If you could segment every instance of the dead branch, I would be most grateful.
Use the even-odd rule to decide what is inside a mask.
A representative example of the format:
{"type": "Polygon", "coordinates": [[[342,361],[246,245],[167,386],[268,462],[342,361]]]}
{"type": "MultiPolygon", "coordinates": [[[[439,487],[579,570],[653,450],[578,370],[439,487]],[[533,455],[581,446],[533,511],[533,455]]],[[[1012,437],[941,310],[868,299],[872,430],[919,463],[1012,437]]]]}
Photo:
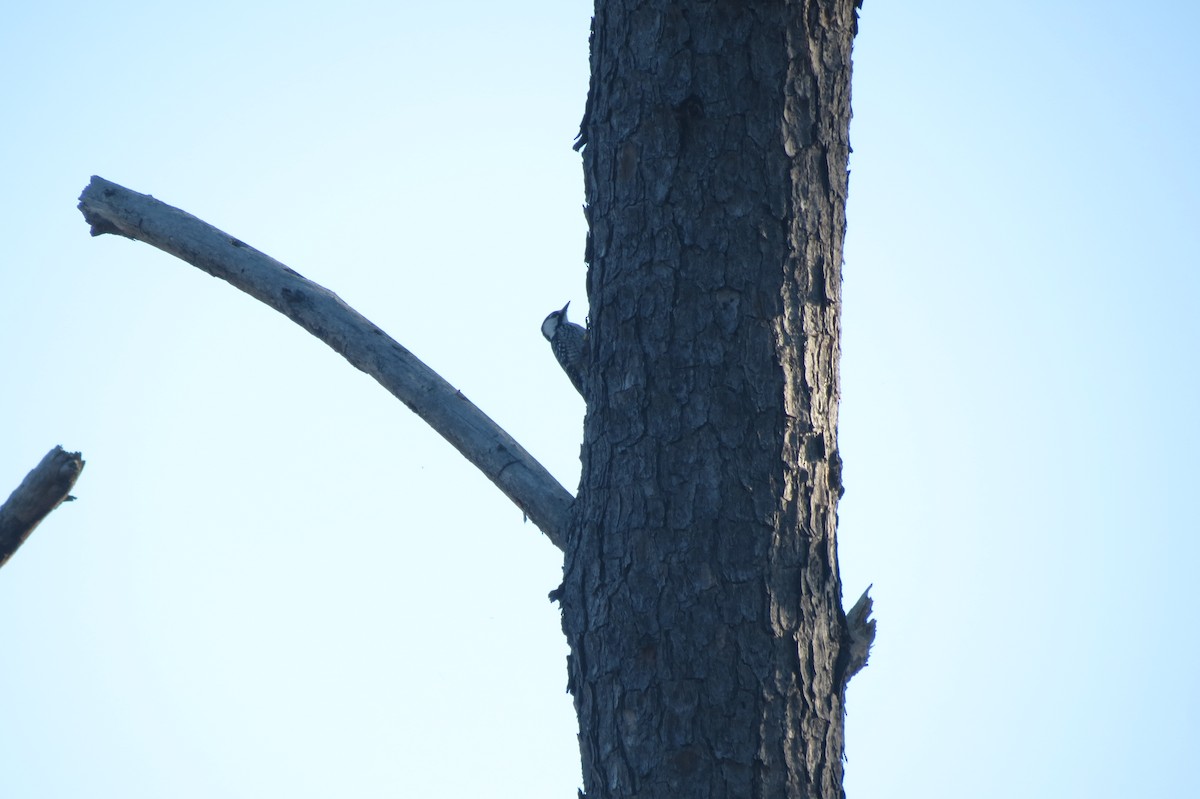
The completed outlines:
{"type": "Polygon", "coordinates": [[[61,446],[55,446],[25,478],[0,508],[0,567],[5,564],[44,518],[64,501],[72,499],[69,495],[84,465],[81,454],[65,452],[61,446]]]}
{"type": "Polygon", "coordinates": [[[376,380],[435,429],[502,490],[561,550],[565,545],[567,516],[573,497],[509,435],[439,375],[333,293],[250,246],[183,211],[94,175],[80,197],[79,206],[95,237],[110,232],[145,242],[229,283],[287,316],[376,380]]]}

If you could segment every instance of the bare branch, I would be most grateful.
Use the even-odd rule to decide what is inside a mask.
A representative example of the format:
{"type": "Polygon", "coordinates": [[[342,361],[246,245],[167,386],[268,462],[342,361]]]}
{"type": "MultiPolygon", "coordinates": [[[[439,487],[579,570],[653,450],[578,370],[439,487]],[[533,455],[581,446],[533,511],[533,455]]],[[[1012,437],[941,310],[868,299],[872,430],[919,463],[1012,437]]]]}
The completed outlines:
{"type": "Polygon", "coordinates": [[[93,175],[80,198],[80,208],[94,235],[115,233],[150,244],[232,284],[293,320],[376,380],[435,429],[502,490],[560,549],[564,548],[571,494],[507,433],[429,367],[333,293],[241,241],[176,208],[93,175]]]}
{"type": "Polygon", "coordinates": [[[65,452],[61,446],[55,446],[25,478],[0,508],[0,567],[5,564],[44,518],[64,501],[74,498],[68,496],[84,465],[81,454],[65,452]]]}

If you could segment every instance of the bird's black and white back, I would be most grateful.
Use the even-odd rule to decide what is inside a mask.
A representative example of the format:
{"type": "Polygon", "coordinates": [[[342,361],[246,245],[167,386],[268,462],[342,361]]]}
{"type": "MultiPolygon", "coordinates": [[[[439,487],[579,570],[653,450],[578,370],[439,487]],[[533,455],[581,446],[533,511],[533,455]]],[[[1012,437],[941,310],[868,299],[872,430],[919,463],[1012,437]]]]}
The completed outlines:
{"type": "Polygon", "coordinates": [[[568,303],[564,307],[549,314],[541,325],[542,334],[550,343],[554,356],[580,394],[586,397],[584,387],[585,360],[587,356],[587,330],[583,327],[567,320],[568,303]]]}

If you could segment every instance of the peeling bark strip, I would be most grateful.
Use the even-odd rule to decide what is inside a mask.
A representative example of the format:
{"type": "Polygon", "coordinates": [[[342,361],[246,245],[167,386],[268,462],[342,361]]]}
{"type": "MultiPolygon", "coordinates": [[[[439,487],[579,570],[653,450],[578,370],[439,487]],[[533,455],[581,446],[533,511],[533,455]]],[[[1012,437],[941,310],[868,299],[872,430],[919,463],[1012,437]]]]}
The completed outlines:
{"type": "Polygon", "coordinates": [[[61,446],[55,446],[25,478],[0,508],[0,566],[4,565],[24,542],[43,519],[63,502],[72,499],[69,494],[85,464],[79,452],[69,453],[64,451],[61,446]]]}
{"type": "Polygon", "coordinates": [[[239,288],[294,321],[372,377],[429,424],[498,486],[558,548],[565,548],[566,521],[573,498],[527,451],[444,379],[333,293],[253,248],[181,210],[95,176],[81,195],[79,207],[95,235],[114,233],[147,243],[239,288]]]}
{"type": "Polygon", "coordinates": [[[842,491],[837,443],[842,253],[848,176],[851,46],[856,27],[857,0],[596,0],[591,53],[592,82],[581,132],[587,200],[592,386],[586,421],[583,472],[564,569],[563,624],[571,647],[569,682],[579,716],[585,793],[588,799],[787,799],[843,797],[844,697],[849,670],[865,663],[865,615],[851,632],[844,611],[836,551],[837,504],[842,491]]]}

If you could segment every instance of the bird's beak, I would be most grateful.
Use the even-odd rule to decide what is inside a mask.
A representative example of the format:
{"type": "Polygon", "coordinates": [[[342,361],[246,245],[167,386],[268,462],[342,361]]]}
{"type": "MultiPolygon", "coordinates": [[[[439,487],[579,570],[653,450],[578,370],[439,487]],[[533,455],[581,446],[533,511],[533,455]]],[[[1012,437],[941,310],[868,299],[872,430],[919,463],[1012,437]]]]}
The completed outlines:
{"type": "Polygon", "coordinates": [[[568,302],[563,308],[560,313],[562,314],[562,318],[564,318],[565,319],[567,314],[567,310],[569,306],[569,300],[568,302]]]}

